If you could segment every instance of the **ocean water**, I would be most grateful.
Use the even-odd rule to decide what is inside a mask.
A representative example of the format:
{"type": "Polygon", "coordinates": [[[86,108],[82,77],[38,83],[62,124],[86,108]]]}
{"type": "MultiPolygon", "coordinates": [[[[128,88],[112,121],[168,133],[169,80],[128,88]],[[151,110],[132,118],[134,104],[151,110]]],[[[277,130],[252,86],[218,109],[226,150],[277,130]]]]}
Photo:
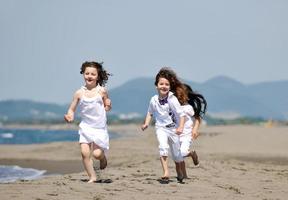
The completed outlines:
{"type": "Polygon", "coordinates": [[[0,165],[0,183],[7,183],[14,182],[18,180],[31,180],[40,178],[44,175],[46,171],[44,170],[40,170],[29,168],[22,168],[18,166],[10,166],[0,165]]]}
{"type": "MultiPolygon", "coordinates": [[[[51,130],[15,129],[4,129],[0,128],[0,145],[3,144],[34,144],[54,142],[61,141],[73,141],[77,142],[79,138],[78,131],[76,130],[51,130]]],[[[28,168],[22,168],[18,166],[12,166],[0,165],[0,183],[6,183],[13,182],[19,180],[30,180],[40,178],[45,174],[46,170],[40,170],[28,168]]],[[[110,139],[114,139],[120,136],[114,132],[109,132],[110,139]]]]}
{"type": "Polygon", "coordinates": [[[24,129],[0,129],[0,144],[26,144],[45,143],[57,141],[77,141],[78,137],[78,132],[73,130],[44,130],[28,129],[30,130],[24,129]]]}
{"type": "MultiPolygon", "coordinates": [[[[0,128],[0,144],[33,144],[46,143],[60,141],[78,141],[79,137],[78,132],[77,130],[49,130],[27,129],[6,129],[0,128]]],[[[119,137],[116,133],[112,132],[109,132],[110,139],[113,139],[119,137]]]]}

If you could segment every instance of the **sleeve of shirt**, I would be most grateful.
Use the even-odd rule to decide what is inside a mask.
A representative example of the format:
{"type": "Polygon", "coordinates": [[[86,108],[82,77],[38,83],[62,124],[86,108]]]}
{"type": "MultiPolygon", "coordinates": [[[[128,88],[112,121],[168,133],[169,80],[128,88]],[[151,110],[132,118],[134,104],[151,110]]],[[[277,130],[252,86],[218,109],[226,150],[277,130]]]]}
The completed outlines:
{"type": "Polygon", "coordinates": [[[154,111],[153,104],[153,98],[150,99],[152,100],[150,100],[147,113],[149,113],[149,114],[153,115],[154,111]]]}
{"type": "Polygon", "coordinates": [[[169,101],[169,105],[174,113],[175,113],[180,117],[186,116],[185,115],[185,114],[182,107],[181,106],[177,98],[174,95],[170,97],[168,103],[169,101]]]}
{"type": "Polygon", "coordinates": [[[191,106],[189,106],[187,110],[187,115],[191,117],[193,117],[195,113],[193,107],[191,106]]]}

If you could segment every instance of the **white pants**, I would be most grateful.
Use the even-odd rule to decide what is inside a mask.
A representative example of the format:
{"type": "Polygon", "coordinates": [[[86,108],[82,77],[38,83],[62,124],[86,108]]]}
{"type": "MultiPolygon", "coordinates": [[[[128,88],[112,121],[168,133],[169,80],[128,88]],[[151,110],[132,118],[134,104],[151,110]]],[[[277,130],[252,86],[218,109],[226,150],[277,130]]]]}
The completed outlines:
{"type": "Polygon", "coordinates": [[[171,129],[162,127],[157,127],[156,130],[156,134],[159,145],[159,152],[160,156],[168,156],[169,152],[169,147],[171,152],[172,158],[175,162],[179,162],[183,161],[183,158],[181,154],[180,147],[180,142],[179,137],[176,133],[175,129],[171,129]]]}

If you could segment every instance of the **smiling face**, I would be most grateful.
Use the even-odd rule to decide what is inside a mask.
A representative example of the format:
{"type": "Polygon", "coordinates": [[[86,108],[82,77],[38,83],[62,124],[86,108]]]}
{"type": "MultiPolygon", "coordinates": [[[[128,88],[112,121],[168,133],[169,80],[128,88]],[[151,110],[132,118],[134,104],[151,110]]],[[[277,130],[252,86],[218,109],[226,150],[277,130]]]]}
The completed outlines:
{"type": "Polygon", "coordinates": [[[170,83],[166,78],[160,77],[156,86],[156,87],[158,91],[159,96],[162,98],[166,97],[168,94],[170,90],[170,83]]]}
{"type": "Polygon", "coordinates": [[[86,87],[95,87],[97,85],[98,73],[97,69],[93,67],[86,67],[86,68],[83,74],[85,83],[86,83],[86,87]]]}

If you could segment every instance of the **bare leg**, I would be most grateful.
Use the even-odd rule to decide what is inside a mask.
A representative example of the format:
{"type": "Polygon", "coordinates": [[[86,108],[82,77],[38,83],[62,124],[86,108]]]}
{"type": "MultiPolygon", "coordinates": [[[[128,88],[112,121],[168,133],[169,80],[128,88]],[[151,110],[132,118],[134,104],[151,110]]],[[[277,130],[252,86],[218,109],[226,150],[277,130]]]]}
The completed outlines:
{"type": "Polygon", "coordinates": [[[184,177],[183,178],[182,165],[183,161],[178,163],[176,161],[175,163],[177,175],[177,179],[179,182],[183,182],[182,181],[184,177]]]}
{"type": "Polygon", "coordinates": [[[160,159],[163,171],[163,176],[161,177],[169,177],[168,162],[167,156],[161,156],[160,159]]]}
{"type": "Polygon", "coordinates": [[[181,176],[181,164],[180,164],[176,162],[175,163],[175,167],[177,175],[177,177],[181,176]]]}
{"type": "Polygon", "coordinates": [[[99,146],[94,143],[93,144],[93,157],[98,160],[100,161],[100,169],[105,169],[107,165],[107,161],[104,151],[102,149],[101,150],[99,146]]]}
{"type": "Polygon", "coordinates": [[[82,143],[80,145],[81,150],[82,160],[84,167],[89,177],[89,181],[88,181],[89,183],[92,182],[96,181],[96,176],[95,172],[93,168],[92,161],[90,157],[90,144],[82,143]]]}
{"type": "Polygon", "coordinates": [[[195,166],[199,166],[199,161],[198,156],[195,150],[191,151],[189,155],[190,155],[192,159],[195,166]]]}
{"type": "Polygon", "coordinates": [[[186,169],[185,161],[183,161],[183,163],[182,161],[180,165],[181,169],[181,170],[183,174],[183,178],[188,178],[187,174],[186,169]]]}

